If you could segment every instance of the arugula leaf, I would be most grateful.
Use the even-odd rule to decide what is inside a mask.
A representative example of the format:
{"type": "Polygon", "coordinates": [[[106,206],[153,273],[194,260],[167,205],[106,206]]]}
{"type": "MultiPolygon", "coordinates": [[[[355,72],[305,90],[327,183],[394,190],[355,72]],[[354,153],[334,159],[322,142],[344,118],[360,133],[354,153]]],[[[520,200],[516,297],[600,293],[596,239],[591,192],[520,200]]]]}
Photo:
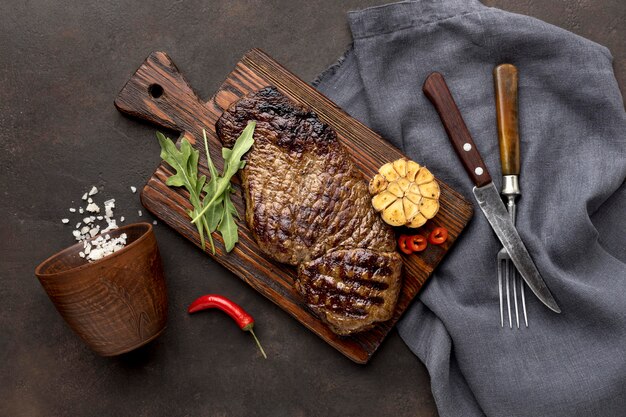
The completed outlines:
{"type": "Polygon", "coordinates": [[[231,178],[238,172],[241,162],[241,158],[252,146],[254,142],[253,134],[256,124],[254,121],[250,121],[246,127],[239,136],[230,152],[222,153],[228,156],[228,159],[225,159],[224,164],[224,169],[222,175],[216,179],[215,193],[202,210],[199,215],[192,219],[192,223],[196,224],[217,198],[225,192],[230,183],[231,178]]]}
{"type": "Polygon", "coordinates": [[[215,181],[218,176],[218,173],[216,168],[212,161],[209,150],[208,146],[208,142],[206,134],[206,132],[203,128],[203,136],[207,160],[207,164],[211,177],[211,181],[215,181]]]}
{"type": "Polygon", "coordinates": [[[222,236],[226,250],[230,252],[238,241],[238,231],[234,216],[240,217],[229,195],[233,192],[230,180],[246,164],[241,159],[254,143],[253,134],[256,122],[249,122],[247,126],[236,141],[232,149],[223,148],[224,168],[220,177],[210,155],[206,133],[203,129],[203,136],[210,179],[203,175],[198,177],[198,171],[199,151],[193,148],[186,138],[182,139],[179,150],[174,142],[159,132],[156,135],[161,147],[161,158],[175,170],[175,174],[166,179],[166,185],[174,187],[184,187],[190,193],[189,200],[193,209],[186,211],[197,228],[202,248],[205,249],[205,232],[215,255],[215,250],[212,233],[218,231],[222,236]]]}
{"type": "Polygon", "coordinates": [[[191,176],[188,170],[189,162],[193,153],[198,153],[198,151],[194,151],[187,140],[183,139],[180,150],[177,149],[174,142],[157,131],[157,137],[161,146],[161,158],[176,170],[176,174],[169,177],[165,183],[169,186],[185,186],[191,193],[194,189],[195,181],[197,180],[196,176],[191,176]]]}
{"type": "Polygon", "coordinates": [[[230,198],[230,194],[226,194],[224,198],[225,203],[222,218],[218,228],[223,238],[227,252],[230,252],[238,241],[238,235],[237,226],[234,219],[233,214],[237,212],[230,198]]]}

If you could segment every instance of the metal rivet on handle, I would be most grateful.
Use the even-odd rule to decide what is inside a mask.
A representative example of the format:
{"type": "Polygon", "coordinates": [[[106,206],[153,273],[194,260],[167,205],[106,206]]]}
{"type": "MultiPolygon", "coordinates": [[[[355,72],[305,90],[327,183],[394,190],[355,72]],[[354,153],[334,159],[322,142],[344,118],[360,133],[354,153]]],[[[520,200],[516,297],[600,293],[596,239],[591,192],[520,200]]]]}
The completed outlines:
{"type": "Polygon", "coordinates": [[[469,143],[465,143],[463,146],[464,151],[470,151],[472,148],[471,144],[469,143]]]}
{"type": "Polygon", "coordinates": [[[484,171],[483,170],[481,167],[477,167],[475,170],[475,174],[479,176],[483,174],[484,171]]]}

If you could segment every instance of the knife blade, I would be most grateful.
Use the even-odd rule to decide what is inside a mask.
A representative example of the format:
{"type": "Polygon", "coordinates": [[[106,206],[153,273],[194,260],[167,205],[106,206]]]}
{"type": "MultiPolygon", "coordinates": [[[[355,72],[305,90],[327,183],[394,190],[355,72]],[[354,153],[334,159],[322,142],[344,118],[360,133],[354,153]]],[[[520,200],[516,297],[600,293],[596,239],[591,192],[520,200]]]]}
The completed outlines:
{"type": "Polygon", "coordinates": [[[443,76],[439,72],[434,72],[427,77],[422,90],[433,104],[439,115],[450,140],[465,169],[475,185],[473,192],[480,207],[503,246],[507,251],[521,276],[540,301],[553,311],[557,313],[562,312],[536,267],[514,225],[483,161],[451,94],[443,76]]]}

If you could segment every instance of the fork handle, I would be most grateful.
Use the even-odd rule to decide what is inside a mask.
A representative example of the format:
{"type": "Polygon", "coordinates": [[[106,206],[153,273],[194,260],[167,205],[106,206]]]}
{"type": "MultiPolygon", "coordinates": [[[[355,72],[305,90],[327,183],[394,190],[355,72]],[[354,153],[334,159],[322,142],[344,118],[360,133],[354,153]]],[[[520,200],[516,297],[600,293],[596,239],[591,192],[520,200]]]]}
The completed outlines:
{"type": "Polygon", "coordinates": [[[504,64],[497,66],[494,70],[494,74],[497,122],[502,172],[503,175],[519,175],[520,171],[520,152],[519,135],[518,112],[518,72],[516,67],[511,64],[504,64]]]}

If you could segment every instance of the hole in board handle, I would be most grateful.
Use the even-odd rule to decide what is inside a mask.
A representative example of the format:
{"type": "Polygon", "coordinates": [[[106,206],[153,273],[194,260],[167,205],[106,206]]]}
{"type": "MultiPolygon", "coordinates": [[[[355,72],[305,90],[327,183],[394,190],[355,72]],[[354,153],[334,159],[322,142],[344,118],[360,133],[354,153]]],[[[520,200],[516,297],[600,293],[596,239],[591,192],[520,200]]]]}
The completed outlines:
{"type": "Polygon", "coordinates": [[[157,98],[161,97],[164,91],[162,86],[158,84],[151,84],[148,88],[149,95],[153,98],[157,98]]]}

